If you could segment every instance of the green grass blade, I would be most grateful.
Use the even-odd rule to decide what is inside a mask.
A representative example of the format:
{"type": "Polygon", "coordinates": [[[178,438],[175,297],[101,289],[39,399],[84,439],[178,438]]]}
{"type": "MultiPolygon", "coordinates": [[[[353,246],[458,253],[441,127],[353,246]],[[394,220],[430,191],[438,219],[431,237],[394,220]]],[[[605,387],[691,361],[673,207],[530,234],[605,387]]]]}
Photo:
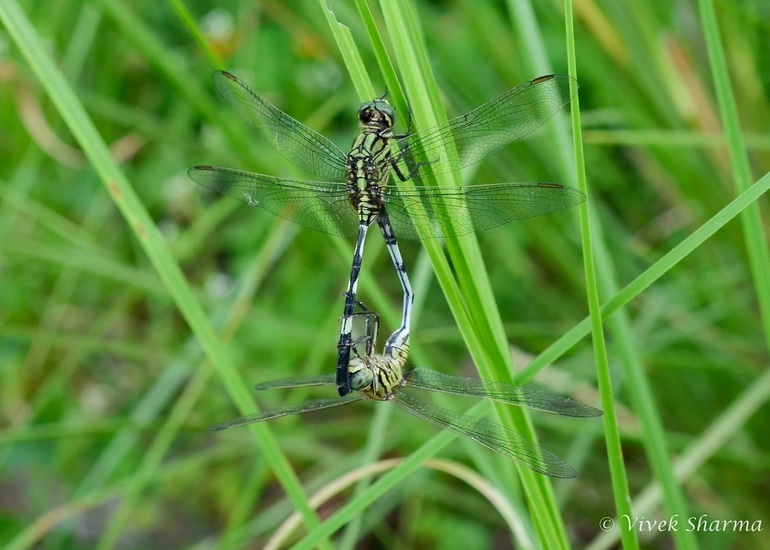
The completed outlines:
{"type": "MultiPolygon", "coordinates": [[[[501,320],[475,235],[466,238],[448,240],[447,247],[452,263],[451,271],[443,251],[436,243],[429,240],[422,242],[434,266],[434,271],[482,378],[509,380],[512,367],[501,320]]],[[[419,38],[422,34],[413,6],[406,2],[383,2],[382,7],[389,33],[393,41],[393,47],[418,127],[429,127],[447,119],[439,98],[438,86],[433,80],[425,46],[419,38]]],[[[524,484],[530,505],[535,508],[533,518],[546,545],[553,546],[566,543],[566,536],[548,480],[541,478],[525,468],[517,467],[524,484]]],[[[509,426],[531,440],[537,439],[524,413],[501,409],[503,419],[508,418],[509,426]]],[[[460,185],[461,181],[455,176],[455,184],[460,185]]]]}
{"type": "MultiPolygon", "coordinates": [[[[747,190],[751,184],[752,179],[745,141],[742,134],[725,54],[721,39],[713,2],[709,0],[699,0],[699,6],[718,101],[721,120],[725,130],[735,185],[739,193],[747,190]]],[[[748,253],[750,267],[761,314],[766,346],[770,351],[770,251],[767,246],[767,235],[762,222],[759,205],[753,204],[741,213],[740,220],[748,253]]]]}
{"type": "Polygon", "coordinates": [[[179,18],[193,37],[198,45],[208,58],[210,62],[214,67],[221,68],[225,68],[225,62],[219,53],[215,50],[204,36],[186,5],[180,0],[168,0],[179,18]]]}
{"type": "MultiPolygon", "coordinates": [[[[635,411],[638,415],[643,428],[642,433],[646,454],[652,469],[662,488],[668,517],[690,517],[682,488],[675,475],[672,453],[666,434],[664,425],[651,384],[645,374],[644,365],[641,360],[642,352],[634,336],[630,319],[626,310],[621,308],[607,320],[607,324],[616,343],[619,359],[628,387],[633,388],[629,394],[635,411]]],[[[594,242],[596,246],[597,273],[605,295],[613,295],[618,293],[616,269],[605,246],[601,226],[594,224],[594,242]]],[[[693,533],[687,530],[678,530],[672,533],[679,548],[698,548],[693,533]]],[[[634,506],[633,511],[637,516],[643,514],[634,506]]],[[[618,510],[619,515],[629,512],[618,510]]]]}
{"type": "MultiPolygon", "coordinates": [[[[602,402],[605,441],[616,510],[618,517],[631,517],[630,496],[617,419],[606,344],[600,308],[600,302],[593,248],[592,219],[591,211],[592,203],[587,186],[584,150],[580,128],[582,128],[579,105],[579,96],[575,95],[572,104],[573,147],[575,158],[578,188],[590,198],[579,206],[581,239],[583,246],[584,266],[591,333],[596,364],[597,379],[602,402]]],[[[565,0],[566,27],[567,33],[567,53],[570,77],[578,78],[576,54],[574,44],[574,28],[572,0],[565,0]]],[[[623,548],[639,548],[635,530],[621,530],[623,548]]]]}
{"type": "Polygon", "coordinates": [[[360,54],[357,49],[349,28],[338,21],[328,3],[322,0],[320,3],[330,29],[340,51],[349,74],[358,94],[359,98],[363,101],[373,98],[375,95],[374,89],[360,54]]]}

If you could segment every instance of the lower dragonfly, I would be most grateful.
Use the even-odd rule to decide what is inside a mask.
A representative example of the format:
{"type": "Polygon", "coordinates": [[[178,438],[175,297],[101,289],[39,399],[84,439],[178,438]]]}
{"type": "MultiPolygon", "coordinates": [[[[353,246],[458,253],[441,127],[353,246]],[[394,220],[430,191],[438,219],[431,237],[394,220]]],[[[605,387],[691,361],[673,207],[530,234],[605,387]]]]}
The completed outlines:
{"type": "Polygon", "coordinates": [[[542,215],[579,204],[586,198],[577,190],[554,183],[508,183],[476,185],[461,188],[429,186],[401,189],[387,184],[392,170],[401,181],[419,177],[425,167],[435,176],[478,162],[530,133],[550,119],[576,93],[577,81],[566,75],[544,75],[508,91],[468,113],[422,132],[412,133],[410,119],[406,134],[394,134],[395,111],[383,96],[361,105],[358,114],[361,130],[347,155],[328,139],[289,116],[227,71],[216,72],[213,77],[214,85],[231,107],[295,166],[320,178],[316,181],[297,180],[204,165],[188,169],[189,176],[200,185],[298,223],[312,229],[338,236],[358,235],[346,292],[338,349],[336,380],[340,397],[350,393],[348,369],[352,343],[351,315],[354,309],[366,231],[376,220],[401,283],[403,294],[402,324],[389,338],[385,348],[398,346],[409,339],[412,292],[395,235],[404,238],[449,237],[490,229],[515,220],[542,215]]]}
{"type": "MultiPolygon", "coordinates": [[[[286,406],[239,418],[209,427],[214,431],[260,422],[293,414],[309,412],[335,407],[363,400],[389,401],[415,416],[475,441],[542,474],[558,478],[573,478],[578,474],[571,466],[558,457],[515,432],[491,421],[458,413],[416,399],[403,390],[412,388],[486,399],[572,417],[596,417],[603,413],[598,409],[571,399],[509,384],[448,375],[424,368],[404,369],[408,352],[408,342],[392,353],[374,354],[379,321],[378,313],[366,311],[352,314],[363,316],[366,328],[364,336],[352,346],[355,354],[348,367],[351,388],[358,393],[331,399],[319,399],[286,406]],[[356,346],[363,341],[366,353],[359,355],[356,346]]],[[[278,389],[335,384],[335,376],[329,375],[294,377],[266,382],[256,385],[257,390],[278,389]]]]}

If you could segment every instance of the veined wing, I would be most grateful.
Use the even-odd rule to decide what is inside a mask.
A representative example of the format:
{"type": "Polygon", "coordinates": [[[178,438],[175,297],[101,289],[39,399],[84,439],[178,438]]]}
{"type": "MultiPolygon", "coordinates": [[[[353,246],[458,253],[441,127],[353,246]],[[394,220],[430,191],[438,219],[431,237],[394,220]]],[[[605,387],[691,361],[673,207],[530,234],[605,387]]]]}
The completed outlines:
{"type": "Polygon", "coordinates": [[[407,386],[432,391],[482,398],[554,413],[565,416],[580,417],[594,417],[603,414],[600,410],[572,399],[518,386],[473,378],[452,376],[427,369],[417,368],[406,374],[407,386]]]}
{"type": "Polygon", "coordinates": [[[580,204],[585,200],[585,195],[573,188],[551,183],[502,183],[466,186],[461,188],[425,186],[409,190],[388,186],[381,192],[397,238],[420,239],[415,224],[415,220],[426,229],[428,236],[436,238],[461,235],[487,230],[516,220],[543,215],[580,204]]]}
{"type": "Polygon", "coordinates": [[[218,71],[213,74],[213,82],[217,90],[234,110],[249,124],[256,129],[273,144],[280,155],[299,168],[323,180],[336,181],[340,182],[345,181],[346,156],[334,143],[277,108],[233,75],[224,71],[218,71]]]}
{"type": "Polygon", "coordinates": [[[278,389],[282,389],[313,386],[326,385],[335,386],[335,377],[333,373],[329,375],[306,376],[296,377],[292,377],[264,382],[256,385],[255,387],[257,390],[278,389]]]}
{"type": "Polygon", "coordinates": [[[348,195],[346,185],[341,183],[294,180],[230,169],[208,166],[196,166],[188,170],[189,177],[202,186],[246,203],[251,206],[261,207],[276,215],[314,230],[338,236],[349,236],[356,233],[358,225],[358,216],[348,202],[348,195]]]}
{"type": "Polygon", "coordinates": [[[246,416],[235,419],[209,427],[209,431],[217,431],[239,426],[260,422],[298,413],[303,413],[336,407],[364,399],[363,395],[355,394],[350,394],[344,397],[333,399],[324,399],[312,400],[297,404],[288,405],[250,416],[246,416]]]}
{"type": "Polygon", "coordinates": [[[532,80],[506,92],[464,115],[450,120],[445,123],[404,138],[399,142],[404,153],[407,164],[419,162],[428,163],[433,174],[440,174],[478,162],[532,132],[553,117],[555,113],[568,103],[577,90],[577,80],[565,75],[547,75],[532,80]],[[448,143],[449,152],[441,151],[448,143]]]}
{"type": "Polygon", "coordinates": [[[427,403],[416,400],[402,391],[395,394],[392,400],[405,410],[416,416],[471,439],[503,455],[520,462],[539,473],[559,478],[571,478],[577,475],[574,469],[555,455],[528,440],[519,434],[488,420],[461,414],[427,403]]]}

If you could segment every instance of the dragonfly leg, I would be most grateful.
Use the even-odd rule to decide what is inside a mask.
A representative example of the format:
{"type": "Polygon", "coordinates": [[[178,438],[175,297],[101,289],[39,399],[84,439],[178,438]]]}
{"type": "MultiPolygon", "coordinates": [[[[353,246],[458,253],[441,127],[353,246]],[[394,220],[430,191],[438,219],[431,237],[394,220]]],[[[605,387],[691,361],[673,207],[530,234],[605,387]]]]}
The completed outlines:
{"type": "MultiPolygon", "coordinates": [[[[394,171],[401,181],[406,181],[414,177],[422,166],[427,166],[432,162],[415,162],[408,145],[401,148],[397,153],[393,154],[390,160],[391,165],[394,171]],[[409,173],[405,173],[397,163],[404,161],[409,173]]],[[[412,136],[412,125],[413,121],[411,107],[408,110],[408,120],[407,131],[402,134],[394,134],[393,138],[398,141],[404,140],[412,136]]]]}
{"type": "Polygon", "coordinates": [[[336,369],[336,382],[340,396],[344,396],[350,393],[348,367],[350,360],[351,349],[353,345],[352,336],[352,326],[354,309],[357,302],[356,295],[362,260],[363,249],[368,225],[360,224],[348,285],[345,295],[345,304],[341,324],[340,339],[338,343],[338,357],[336,369]]]}
{"type": "Polygon", "coordinates": [[[363,318],[364,322],[364,335],[352,342],[352,351],[358,358],[362,357],[358,351],[357,346],[363,342],[365,347],[364,357],[370,357],[374,355],[378,335],[379,321],[379,314],[368,310],[361,301],[356,300],[356,305],[360,310],[355,312],[350,316],[356,318],[363,318]]]}
{"type": "Polygon", "coordinates": [[[391,166],[398,178],[402,181],[406,181],[414,177],[419,171],[421,167],[430,165],[432,161],[419,162],[415,162],[408,148],[402,150],[391,158],[391,166]],[[398,163],[404,161],[409,170],[408,173],[404,173],[398,163]]]}
{"type": "Polygon", "coordinates": [[[414,297],[401,254],[384,206],[377,220],[393,264],[402,287],[403,295],[403,304],[401,325],[387,340],[384,352],[386,356],[406,359],[409,349],[409,342],[411,326],[411,315],[414,297]]]}
{"type": "Polygon", "coordinates": [[[402,140],[408,138],[413,134],[412,130],[413,124],[413,118],[412,111],[410,106],[408,106],[407,117],[407,128],[405,133],[399,134],[394,134],[393,138],[397,140],[402,140]]]}

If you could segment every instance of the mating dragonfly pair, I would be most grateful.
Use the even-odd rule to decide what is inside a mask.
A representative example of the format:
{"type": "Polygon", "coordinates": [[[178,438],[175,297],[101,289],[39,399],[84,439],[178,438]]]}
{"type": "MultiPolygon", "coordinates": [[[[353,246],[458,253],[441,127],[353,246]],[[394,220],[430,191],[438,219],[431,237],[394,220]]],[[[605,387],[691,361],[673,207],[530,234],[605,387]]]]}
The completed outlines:
{"type": "MultiPolygon", "coordinates": [[[[418,179],[424,169],[436,176],[477,162],[537,129],[568,102],[577,89],[577,81],[564,75],[545,75],[513,89],[466,114],[428,130],[411,134],[411,119],[406,134],[394,134],[395,112],[384,96],[362,105],[357,113],[362,129],[348,155],[326,138],[287,115],[229,73],[222,71],[214,74],[215,87],[236,112],[265,137],[281,155],[301,169],[317,176],[319,181],[297,180],[210,166],[196,166],[187,172],[198,184],[316,230],[342,237],[358,233],[345,299],[334,380],[341,399],[314,401],[227,423],[219,428],[266,420],[277,416],[339,405],[364,398],[393,401],[414,414],[472,438],[543,473],[558,477],[572,477],[574,470],[554,456],[499,425],[415,401],[396,390],[404,385],[502,400],[508,403],[530,406],[523,388],[453,377],[420,369],[403,373],[408,352],[413,294],[396,238],[442,238],[486,230],[514,220],[541,215],[580,204],[586,197],[575,189],[552,183],[509,183],[451,187],[428,186],[405,189],[388,185],[391,171],[401,180],[418,179]],[[374,335],[367,332],[365,355],[358,354],[352,335],[357,299],[356,294],[367,230],[375,221],[380,228],[403,290],[402,324],[387,340],[383,355],[374,354],[374,335]],[[350,395],[351,389],[360,391],[362,396],[350,395]]],[[[578,403],[549,395],[545,410],[568,416],[578,403]]],[[[331,377],[281,380],[258,388],[327,384],[331,377]]],[[[597,410],[583,405],[583,417],[598,414],[597,410]]],[[[369,319],[366,326],[378,326],[377,320],[369,319]]]]}

